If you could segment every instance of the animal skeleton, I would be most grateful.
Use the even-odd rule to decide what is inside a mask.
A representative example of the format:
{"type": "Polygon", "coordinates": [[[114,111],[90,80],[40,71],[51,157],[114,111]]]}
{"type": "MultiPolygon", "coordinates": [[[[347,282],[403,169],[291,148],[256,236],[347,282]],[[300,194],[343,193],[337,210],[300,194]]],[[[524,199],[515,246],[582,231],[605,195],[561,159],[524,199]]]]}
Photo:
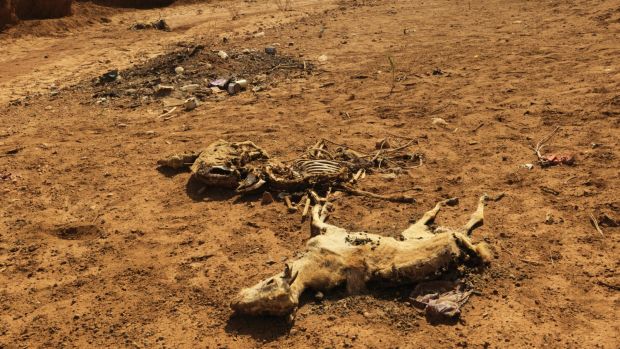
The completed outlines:
{"type": "Polygon", "coordinates": [[[364,289],[367,282],[373,280],[394,283],[415,283],[431,278],[449,266],[470,259],[485,263],[490,261],[491,255],[485,243],[473,244],[469,237],[472,231],[483,222],[483,212],[486,195],[480,198],[478,206],[466,225],[457,229],[439,227],[434,229],[429,226],[443,205],[457,203],[456,198],[439,202],[433,209],[425,213],[423,217],[401,233],[403,240],[362,232],[351,232],[325,222],[325,214],[320,205],[313,206],[313,219],[312,226],[321,233],[306,242],[307,252],[300,258],[285,267],[285,271],[262,281],[251,287],[242,289],[231,303],[231,307],[238,313],[253,315],[270,315],[283,316],[293,313],[299,305],[299,297],[305,289],[328,290],[346,282],[348,293],[357,293],[364,289]]]}
{"type": "Polygon", "coordinates": [[[413,198],[406,195],[381,195],[358,190],[344,184],[352,181],[354,171],[359,171],[372,166],[373,162],[365,160],[350,151],[341,149],[337,156],[330,154],[328,159],[322,158],[320,154],[329,153],[321,142],[319,147],[311,148],[312,155],[308,158],[300,158],[287,165],[270,157],[264,150],[250,141],[238,142],[229,142],[222,140],[217,140],[202,151],[197,153],[191,152],[172,155],[158,161],[158,165],[177,169],[189,167],[193,176],[199,180],[207,186],[211,186],[234,189],[239,193],[247,193],[267,189],[278,192],[291,193],[302,193],[310,189],[324,191],[332,187],[341,189],[352,194],[399,202],[414,202],[413,198]]]}

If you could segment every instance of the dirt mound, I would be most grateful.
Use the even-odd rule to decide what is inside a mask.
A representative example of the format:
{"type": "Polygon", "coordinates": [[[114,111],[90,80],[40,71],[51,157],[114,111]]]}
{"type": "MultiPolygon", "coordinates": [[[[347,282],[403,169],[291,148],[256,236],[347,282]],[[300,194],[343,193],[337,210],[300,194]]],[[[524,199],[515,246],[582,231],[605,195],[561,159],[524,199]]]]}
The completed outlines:
{"type": "Polygon", "coordinates": [[[12,4],[11,0],[0,0],[0,30],[4,29],[7,25],[13,24],[17,22],[17,18],[15,15],[15,10],[12,4]]]}
{"type": "Polygon", "coordinates": [[[149,8],[162,7],[169,6],[177,0],[93,0],[94,3],[101,5],[114,7],[135,8],[149,8]]]}
{"type": "Polygon", "coordinates": [[[72,6],[73,0],[13,0],[13,4],[16,14],[19,19],[35,19],[58,18],[71,15],[72,11],[72,6]]]}

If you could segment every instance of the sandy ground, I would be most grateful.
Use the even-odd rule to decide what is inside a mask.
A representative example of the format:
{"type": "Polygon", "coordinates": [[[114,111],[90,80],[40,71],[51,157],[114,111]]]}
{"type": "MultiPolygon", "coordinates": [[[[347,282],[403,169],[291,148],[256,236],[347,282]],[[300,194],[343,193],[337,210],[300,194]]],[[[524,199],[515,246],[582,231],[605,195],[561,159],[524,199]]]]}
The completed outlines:
{"type": "Polygon", "coordinates": [[[40,347],[218,348],[274,347],[473,348],[619,348],[619,228],[610,225],[620,220],[620,118],[620,1],[444,1],[294,1],[294,11],[278,11],[270,1],[239,3],[240,19],[231,22],[227,3],[198,4],[143,11],[92,10],[109,18],[63,28],[63,20],[39,23],[51,31],[42,37],[34,25],[15,28],[0,38],[0,118],[0,348],[40,347]],[[238,198],[216,190],[198,195],[188,184],[189,173],[167,174],[156,170],[156,160],[169,153],[200,149],[216,139],[252,140],[279,158],[291,159],[323,137],[370,152],[378,139],[394,134],[418,139],[417,151],[424,154],[424,165],[393,178],[371,175],[359,187],[381,193],[407,192],[419,198],[416,204],[400,204],[347,196],[336,201],[331,221],[341,226],[394,236],[441,198],[459,196],[460,206],[447,208],[437,220],[443,225],[463,224],[481,193],[506,196],[487,206],[485,224],[473,237],[490,243],[496,256],[489,270],[472,278],[479,293],[465,307],[459,324],[432,326],[406,301],[410,287],[381,290],[347,298],[343,290],[330,291],[322,302],[308,294],[293,323],[274,318],[235,317],[227,304],[238,290],[282,269],[284,260],[293,258],[309,236],[309,226],[278,202],[261,206],[259,197],[238,198]],[[201,44],[210,50],[261,49],[277,42],[279,53],[316,64],[312,73],[282,76],[261,92],[210,98],[198,108],[163,122],[157,103],[128,107],[123,100],[96,103],[91,79],[112,68],[126,69],[184,45],[201,44]],[[576,165],[526,169],[521,165],[537,161],[530,146],[560,126],[546,151],[575,153],[576,165]],[[133,22],[157,19],[160,15],[170,22],[173,32],[127,30],[133,22]],[[590,215],[601,221],[601,236],[590,222],[590,215]],[[394,92],[388,55],[396,65],[394,92]],[[50,84],[66,88],[50,94],[50,84]],[[433,124],[433,118],[442,118],[448,125],[433,124]]]}

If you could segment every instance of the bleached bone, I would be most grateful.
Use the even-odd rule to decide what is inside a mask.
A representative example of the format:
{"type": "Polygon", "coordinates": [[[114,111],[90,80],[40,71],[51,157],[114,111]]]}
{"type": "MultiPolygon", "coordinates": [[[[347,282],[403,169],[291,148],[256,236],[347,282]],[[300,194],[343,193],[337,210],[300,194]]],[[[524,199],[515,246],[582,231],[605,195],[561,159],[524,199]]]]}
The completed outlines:
{"type": "Polygon", "coordinates": [[[298,308],[300,294],[307,288],[324,291],[345,283],[349,293],[356,293],[362,291],[368,281],[384,281],[397,284],[414,283],[433,277],[447,267],[471,258],[483,263],[490,262],[491,255],[485,243],[472,244],[468,236],[483,221],[483,212],[486,196],[481,196],[478,207],[466,225],[459,229],[443,228],[434,230],[429,226],[443,205],[455,202],[455,198],[440,202],[402,233],[403,240],[362,232],[351,232],[325,222],[325,216],[321,216],[321,205],[313,206],[313,227],[322,233],[308,240],[306,253],[299,259],[286,266],[285,271],[242,290],[231,303],[231,307],[238,313],[253,315],[272,315],[281,316],[290,314],[298,308]]]}

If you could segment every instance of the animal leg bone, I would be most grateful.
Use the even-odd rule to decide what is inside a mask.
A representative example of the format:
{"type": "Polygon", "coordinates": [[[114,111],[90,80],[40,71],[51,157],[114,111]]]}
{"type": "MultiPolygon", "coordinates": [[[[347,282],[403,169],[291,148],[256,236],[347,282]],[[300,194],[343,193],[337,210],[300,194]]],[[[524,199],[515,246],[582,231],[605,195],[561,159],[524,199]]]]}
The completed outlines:
{"type": "Polygon", "coordinates": [[[469,237],[473,231],[473,230],[483,224],[484,216],[484,207],[488,196],[485,194],[479,198],[479,202],[477,208],[477,210],[473,213],[468,222],[463,228],[469,237]]]}
{"type": "Polygon", "coordinates": [[[408,228],[400,234],[406,239],[421,239],[430,237],[434,235],[429,229],[428,225],[433,222],[441,208],[442,207],[447,204],[455,204],[459,201],[455,198],[444,200],[437,203],[434,208],[424,213],[422,217],[408,228]]]}

